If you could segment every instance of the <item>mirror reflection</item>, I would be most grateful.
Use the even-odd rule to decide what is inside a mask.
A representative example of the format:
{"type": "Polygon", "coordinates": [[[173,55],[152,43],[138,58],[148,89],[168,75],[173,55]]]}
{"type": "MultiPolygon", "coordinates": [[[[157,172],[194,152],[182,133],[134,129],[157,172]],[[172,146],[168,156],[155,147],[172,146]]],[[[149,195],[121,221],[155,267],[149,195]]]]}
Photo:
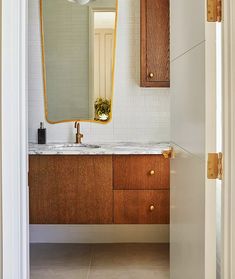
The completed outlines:
{"type": "Polygon", "coordinates": [[[117,5],[116,0],[41,0],[41,21],[44,82],[45,109],[47,121],[51,123],[56,123],[68,121],[98,121],[105,124],[111,117],[114,76],[116,25],[116,9],[117,5]]]}

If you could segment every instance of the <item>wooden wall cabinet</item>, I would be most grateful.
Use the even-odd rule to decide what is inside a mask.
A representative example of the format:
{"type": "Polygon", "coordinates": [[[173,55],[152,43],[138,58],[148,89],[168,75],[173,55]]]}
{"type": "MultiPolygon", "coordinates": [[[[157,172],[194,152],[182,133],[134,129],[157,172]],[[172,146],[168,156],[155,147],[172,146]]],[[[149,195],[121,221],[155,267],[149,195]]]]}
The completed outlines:
{"type": "Polygon", "coordinates": [[[88,156],[80,155],[31,155],[29,163],[29,183],[30,205],[30,223],[33,224],[169,224],[169,193],[170,183],[169,178],[170,166],[169,159],[165,159],[163,155],[116,155],[112,156],[106,155],[92,155],[88,156]]]}
{"type": "Polygon", "coordinates": [[[141,0],[141,59],[141,87],[170,87],[170,44],[169,11],[169,0],[141,0]]]}

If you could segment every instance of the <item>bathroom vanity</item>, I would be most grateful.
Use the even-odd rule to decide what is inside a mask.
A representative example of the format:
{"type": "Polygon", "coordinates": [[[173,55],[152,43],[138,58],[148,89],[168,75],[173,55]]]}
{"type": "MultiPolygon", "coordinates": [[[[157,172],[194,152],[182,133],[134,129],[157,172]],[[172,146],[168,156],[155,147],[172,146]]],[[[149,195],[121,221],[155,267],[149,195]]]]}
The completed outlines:
{"type": "Polygon", "coordinates": [[[29,175],[30,203],[30,224],[169,224],[169,210],[170,164],[168,156],[169,144],[150,144],[146,145],[136,144],[124,144],[91,145],[55,145],[40,145],[34,144],[30,145],[29,175]]]}

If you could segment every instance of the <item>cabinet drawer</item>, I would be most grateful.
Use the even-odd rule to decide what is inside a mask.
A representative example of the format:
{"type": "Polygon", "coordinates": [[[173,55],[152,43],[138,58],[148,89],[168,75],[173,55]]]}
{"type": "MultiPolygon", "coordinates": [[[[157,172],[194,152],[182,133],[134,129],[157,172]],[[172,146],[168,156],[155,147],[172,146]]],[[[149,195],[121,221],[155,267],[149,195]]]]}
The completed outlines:
{"type": "Polygon", "coordinates": [[[169,224],[169,190],[140,191],[138,190],[115,190],[114,193],[114,223],[117,224],[169,224]]]}
{"type": "Polygon", "coordinates": [[[170,184],[170,163],[169,159],[165,159],[163,155],[129,155],[127,156],[123,155],[118,156],[113,156],[113,169],[114,189],[119,190],[145,190],[164,189],[168,189],[170,184]]]}

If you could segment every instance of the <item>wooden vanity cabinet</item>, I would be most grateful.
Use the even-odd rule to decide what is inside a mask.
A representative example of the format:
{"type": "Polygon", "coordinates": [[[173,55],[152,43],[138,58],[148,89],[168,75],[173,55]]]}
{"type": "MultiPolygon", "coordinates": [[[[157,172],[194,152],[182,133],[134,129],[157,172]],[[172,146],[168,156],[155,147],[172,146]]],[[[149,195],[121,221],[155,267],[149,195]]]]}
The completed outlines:
{"type": "Polygon", "coordinates": [[[102,156],[48,155],[31,155],[29,161],[29,177],[30,211],[30,224],[109,224],[113,223],[113,198],[112,175],[112,156],[102,156]]]}
{"type": "Polygon", "coordinates": [[[141,0],[141,59],[141,83],[140,81],[142,87],[170,87],[170,49],[169,6],[169,0],[141,0]]]}
{"type": "Polygon", "coordinates": [[[29,183],[30,205],[30,223],[33,224],[169,224],[169,207],[170,183],[169,179],[170,165],[169,159],[165,159],[163,155],[115,155],[111,156],[101,155],[31,155],[29,163],[29,183]]]}

